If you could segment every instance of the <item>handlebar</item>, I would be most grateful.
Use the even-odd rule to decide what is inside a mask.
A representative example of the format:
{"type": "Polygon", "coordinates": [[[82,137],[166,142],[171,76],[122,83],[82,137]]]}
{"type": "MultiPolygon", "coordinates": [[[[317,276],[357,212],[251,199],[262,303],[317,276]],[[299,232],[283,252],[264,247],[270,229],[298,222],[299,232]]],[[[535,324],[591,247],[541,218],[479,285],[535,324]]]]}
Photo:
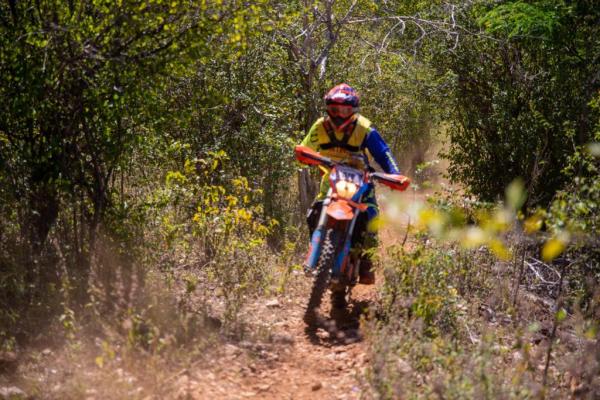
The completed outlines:
{"type": "MultiPolygon", "coordinates": [[[[323,165],[327,167],[332,168],[336,165],[345,163],[336,162],[329,158],[324,156],[308,147],[300,145],[295,147],[295,154],[298,161],[308,165],[323,165]]],[[[402,175],[379,173],[381,172],[369,172],[369,177],[373,178],[378,181],[394,190],[404,191],[410,184],[410,178],[402,175]]],[[[361,158],[364,162],[364,156],[352,156],[355,158],[361,158]]]]}

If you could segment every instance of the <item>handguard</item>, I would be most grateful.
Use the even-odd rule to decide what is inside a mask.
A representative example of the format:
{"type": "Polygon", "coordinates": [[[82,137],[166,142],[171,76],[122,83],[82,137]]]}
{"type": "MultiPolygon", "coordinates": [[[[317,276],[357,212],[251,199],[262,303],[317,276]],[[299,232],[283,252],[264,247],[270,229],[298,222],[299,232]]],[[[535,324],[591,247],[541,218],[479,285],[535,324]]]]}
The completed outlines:
{"type": "Polygon", "coordinates": [[[330,167],[332,167],[334,164],[332,160],[328,158],[323,156],[317,152],[306,146],[298,145],[295,148],[295,155],[297,160],[301,163],[309,165],[324,165],[330,167]]]}
{"type": "Polygon", "coordinates": [[[410,184],[410,178],[402,175],[396,174],[388,174],[377,172],[371,173],[371,177],[394,190],[403,191],[407,189],[410,184]]]}

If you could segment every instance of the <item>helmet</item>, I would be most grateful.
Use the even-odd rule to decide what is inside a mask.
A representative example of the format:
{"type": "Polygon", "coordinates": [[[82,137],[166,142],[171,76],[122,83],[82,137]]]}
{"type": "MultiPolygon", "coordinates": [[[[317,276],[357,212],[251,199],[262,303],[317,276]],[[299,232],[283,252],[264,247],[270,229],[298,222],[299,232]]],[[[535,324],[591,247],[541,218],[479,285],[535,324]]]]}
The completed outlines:
{"type": "Polygon", "coordinates": [[[324,98],[328,115],[333,123],[339,128],[343,128],[351,121],[354,114],[358,111],[359,103],[359,96],[356,90],[350,86],[344,83],[342,83],[334,87],[328,92],[324,98]]]}

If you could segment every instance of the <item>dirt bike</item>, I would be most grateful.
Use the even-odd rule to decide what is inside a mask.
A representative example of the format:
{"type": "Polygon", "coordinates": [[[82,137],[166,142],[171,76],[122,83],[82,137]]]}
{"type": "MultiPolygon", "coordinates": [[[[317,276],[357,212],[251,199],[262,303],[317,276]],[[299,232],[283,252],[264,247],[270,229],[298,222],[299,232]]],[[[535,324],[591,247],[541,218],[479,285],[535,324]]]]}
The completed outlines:
{"type": "Polygon", "coordinates": [[[360,212],[366,212],[367,208],[363,198],[371,187],[372,182],[379,182],[395,190],[404,191],[410,183],[410,179],[404,176],[375,172],[370,169],[365,156],[361,155],[350,156],[345,160],[337,162],[316,152],[308,147],[299,145],[295,149],[295,154],[298,161],[305,164],[325,167],[329,172],[330,187],[324,201],[317,225],[312,235],[304,270],[315,277],[304,318],[305,323],[310,326],[315,323],[324,292],[329,287],[333,304],[345,304],[345,300],[352,288],[357,283],[360,270],[360,256],[351,253],[352,237],[360,212]]]}

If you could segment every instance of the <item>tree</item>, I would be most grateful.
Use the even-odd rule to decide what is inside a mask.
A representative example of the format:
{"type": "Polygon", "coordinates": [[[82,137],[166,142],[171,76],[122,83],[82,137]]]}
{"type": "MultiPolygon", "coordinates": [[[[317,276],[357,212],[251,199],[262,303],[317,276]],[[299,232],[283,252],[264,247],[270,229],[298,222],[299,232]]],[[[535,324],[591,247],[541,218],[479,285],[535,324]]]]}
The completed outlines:
{"type": "Polygon", "coordinates": [[[115,172],[125,167],[132,152],[143,140],[144,128],[162,116],[151,113],[157,109],[149,107],[157,90],[163,87],[165,73],[175,74],[206,51],[210,40],[229,42],[234,51],[242,46],[241,31],[254,21],[250,16],[254,9],[247,9],[235,4],[207,6],[205,2],[119,1],[48,1],[11,1],[0,4],[0,73],[4,78],[0,86],[0,100],[4,106],[0,112],[0,159],[2,182],[11,184],[2,188],[2,197],[15,206],[16,214],[8,214],[20,228],[18,243],[20,258],[17,262],[26,272],[26,287],[43,290],[49,285],[57,285],[60,276],[51,257],[42,257],[50,231],[56,227],[59,219],[68,228],[71,246],[62,248],[69,255],[72,278],[77,280],[80,295],[85,296],[90,268],[100,225],[109,221],[119,199],[115,185],[115,172]]]}
{"type": "Polygon", "coordinates": [[[588,104],[600,86],[600,48],[595,38],[599,34],[598,11],[589,1],[563,2],[538,1],[532,2],[512,1],[498,5],[480,1],[465,10],[460,23],[471,32],[483,28],[479,34],[464,36],[455,52],[437,57],[435,62],[442,72],[450,70],[455,77],[455,90],[452,100],[455,122],[450,132],[450,176],[466,184],[470,191],[485,200],[494,200],[500,197],[508,183],[517,176],[525,179],[529,195],[528,206],[547,204],[555,192],[564,186],[567,178],[560,173],[574,149],[590,141],[594,112],[588,104]]]}

